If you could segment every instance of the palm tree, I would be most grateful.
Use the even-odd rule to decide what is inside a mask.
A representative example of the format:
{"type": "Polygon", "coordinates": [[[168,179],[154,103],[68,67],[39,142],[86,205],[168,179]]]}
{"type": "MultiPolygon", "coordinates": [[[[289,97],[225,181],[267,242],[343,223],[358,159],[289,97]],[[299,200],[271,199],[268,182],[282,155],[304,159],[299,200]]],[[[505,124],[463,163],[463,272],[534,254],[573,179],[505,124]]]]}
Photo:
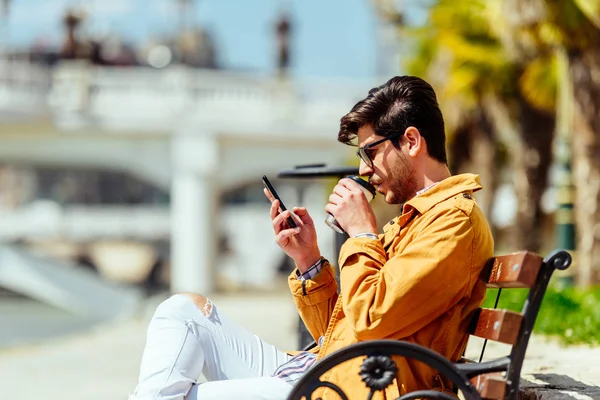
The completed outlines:
{"type": "MultiPolygon", "coordinates": [[[[415,43],[415,55],[408,60],[408,73],[426,76],[438,90],[447,119],[452,163],[459,168],[469,161],[477,164],[476,169],[482,176],[482,181],[488,188],[488,194],[492,193],[498,181],[497,173],[501,159],[498,149],[506,148],[509,154],[517,197],[517,224],[511,245],[536,250],[540,248],[541,198],[547,184],[548,171],[551,161],[551,148],[555,119],[553,114],[555,86],[545,84],[538,87],[540,78],[549,69],[547,64],[529,62],[532,58],[526,58],[516,51],[508,51],[501,36],[502,16],[500,0],[437,0],[430,5],[427,24],[415,28],[400,27],[403,38],[412,37],[415,43]]],[[[481,206],[490,214],[491,199],[486,199],[481,206]]]]}
{"type": "Polygon", "coordinates": [[[574,183],[576,191],[575,200],[575,220],[577,228],[577,266],[579,284],[585,286],[600,280],[598,268],[600,256],[600,157],[600,78],[600,0],[553,1],[549,0],[505,0],[505,11],[510,14],[515,34],[520,39],[516,41],[522,48],[528,49],[532,43],[550,48],[557,48],[565,53],[569,64],[568,75],[572,89],[572,99],[575,110],[575,115],[571,138],[573,159],[574,183]]]}

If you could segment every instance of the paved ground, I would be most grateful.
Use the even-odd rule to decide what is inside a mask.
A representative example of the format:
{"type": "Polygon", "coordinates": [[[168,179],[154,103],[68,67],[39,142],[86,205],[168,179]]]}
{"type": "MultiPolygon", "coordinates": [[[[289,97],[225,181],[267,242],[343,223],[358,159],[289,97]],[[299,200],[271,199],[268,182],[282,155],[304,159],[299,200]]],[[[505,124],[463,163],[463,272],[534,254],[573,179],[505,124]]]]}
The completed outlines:
{"type": "MultiPolygon", "coordinates": [[[[156,297],[148,302],[138,318],[97,328],[92,331],[46,341],[42,344],[23,346],[0,351],[0,400],[103,400],[125,399],[136,383],[138,366],[144,343],[145,329],[153,309],[162,298],[156,297]]],[[[296,326],[297,318],[289,295],[284,292],[246,295],[220,295],[212,298],[221,310],[268,341],[283,349],[294,349],[296,344],[296,326]]],[[[600,385],[600,348],[574,347],[562,348],[555,343],[533,336],[523,374],[544,373],[557,373],[591,385],[600,385]]],[[[499,355],[506,349],[502,346],[488,346],[487,356],[499,355]]],[[[476,344],[469,353],[474,354],[478,351],[476,344]]]]}

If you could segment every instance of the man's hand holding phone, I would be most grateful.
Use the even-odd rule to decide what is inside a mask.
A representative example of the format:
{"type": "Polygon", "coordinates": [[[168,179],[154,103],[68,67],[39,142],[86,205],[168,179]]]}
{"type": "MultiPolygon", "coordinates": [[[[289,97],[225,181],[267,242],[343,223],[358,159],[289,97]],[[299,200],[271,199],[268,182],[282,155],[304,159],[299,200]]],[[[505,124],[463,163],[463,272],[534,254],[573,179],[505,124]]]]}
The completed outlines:
{"type": "Polygon", "coordinates": [[[318,247],[315,227],[312,219],[304,207],[293,207],[293,213],[286,209],[275,190],[266,177],[264,175],[263,180],[265,186],[264,193],[271,202],[270,214],[275,235],[275,241],[286,254],[294,260],[300,272],[303,273],[321,257],[320,251],[318,247]],[[296,227],[290,226],[289,219],[296,227]]]}

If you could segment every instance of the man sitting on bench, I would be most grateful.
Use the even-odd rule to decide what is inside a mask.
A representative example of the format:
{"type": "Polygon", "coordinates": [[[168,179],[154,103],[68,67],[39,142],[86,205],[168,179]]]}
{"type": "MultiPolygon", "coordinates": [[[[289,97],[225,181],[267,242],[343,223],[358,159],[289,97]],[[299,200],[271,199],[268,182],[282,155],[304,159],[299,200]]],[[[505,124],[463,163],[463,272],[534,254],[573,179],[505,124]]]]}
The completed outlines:
{"type": "MultiPolygon", "coordinates": [[[[493,240],[487,221],[473,199],[473,192],[481,189],[478,176],[470,174],[452,176],[447,166],[443,118],[433,88],[420,78],[401,75],[374,89],[342,118],[338,138],[341,143],[350,144],[357,139],[361,175],[367,176],[388,204],[403,204],[402,213],[387,224],[379,236],[373,211],[357,183],[347,177],[339,181],[325,208],[350,236],[339,252],[340,293],[330,263],[320,255],[313,221],[304,207],[278,213],[278,201],[273,201],[270,212],[277,244],[295,261],[297,267],[289,277],[289,285],[300,315],[318,344],[313,350],[291,355],[272,346],[232,322],[209,300],[199,294],[178,294],[163,302],[157,309],[149,325],[138,385],[130,400],[285,399],[296,381],[322,357],[356,342],[375,339],[396,339],[424,345],[453,361],[459,360],[466,345],[470,316],[482,303],[485,293],[485,282],[479,277],[485,263],[493,254],[493,240]],[[292,214],[298,228],[289,228],[284,220],[292,214]],[[201,372],[209,382],[196,384],[201,372]]],[[[385,398],[393,398],[410,391],[430,388],[451,392],[450,382],[426,365],[401,357],[393,357],[399,369],[397,379],[386,389],[385,398]]],[[[358,375],[361,360],[355,359],[337,366],[325,378],[358,398],[366,398],[368,390],[358,375]]],[[[332,390],[325,388],[318,395],[324,399],[339,398],[332,390]]]]}

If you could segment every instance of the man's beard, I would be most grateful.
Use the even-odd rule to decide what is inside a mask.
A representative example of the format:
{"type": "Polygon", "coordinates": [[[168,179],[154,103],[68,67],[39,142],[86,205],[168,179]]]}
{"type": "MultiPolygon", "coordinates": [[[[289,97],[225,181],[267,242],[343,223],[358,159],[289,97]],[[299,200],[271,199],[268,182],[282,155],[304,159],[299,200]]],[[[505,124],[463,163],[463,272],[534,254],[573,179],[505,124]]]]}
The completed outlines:
{"type": "Polygon", "coordinates": [[[400,152],[393,169],[391,172],[389,177],[390,187],[388,194],[388,203],[393,204],[402,204],[414,197],[419,188],[415,177],[416,172],[405,155],[400,152]]]}

